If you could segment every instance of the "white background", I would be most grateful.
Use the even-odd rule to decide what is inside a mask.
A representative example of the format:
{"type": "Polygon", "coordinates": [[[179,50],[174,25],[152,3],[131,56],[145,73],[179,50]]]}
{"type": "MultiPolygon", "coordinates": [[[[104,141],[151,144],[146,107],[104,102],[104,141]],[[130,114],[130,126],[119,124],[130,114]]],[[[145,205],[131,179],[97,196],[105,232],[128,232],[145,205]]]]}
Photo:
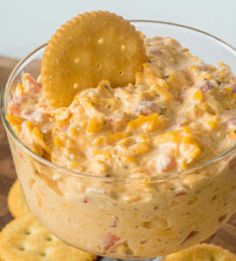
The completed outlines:
{"type": "Polygon", "coordinates": [[[19,58],[27,54],[30,50],[47,41],[58,26],[71,17],[79,13],[90,10],[109,10],[117,13],[129,19],[152,19],[176,22],[190,25],[209,32],[223,39],[234,46],[236,46],[236,0],[92,0],[0,0],[0,55],[5,55],[19,58]]]}

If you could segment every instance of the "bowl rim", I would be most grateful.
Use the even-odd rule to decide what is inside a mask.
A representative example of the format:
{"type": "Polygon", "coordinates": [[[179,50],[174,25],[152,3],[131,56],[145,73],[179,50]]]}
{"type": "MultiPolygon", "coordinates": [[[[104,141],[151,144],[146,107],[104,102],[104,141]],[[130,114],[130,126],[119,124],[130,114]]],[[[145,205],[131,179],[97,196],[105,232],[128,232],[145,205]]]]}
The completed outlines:
{"type": "MultiPolygon", "coordinates": [[[[102,181],[127,180],[145,179],[148,177],[130,177],[126,178],[122,177],[102,177],[89,174],[82,173],[77,171],[71,170],[65,167],[60,166],[40,156],[35,153],[20,140],[15,133],[6,119],[5,105],[6,95],[6,91],[11,84],[17,72],[24,64],[26,62],[35,54],[39,51],[46,47],[47,43],[44,43],[33,50],[21,59],[18,62],[14,67],[9,76],[5,86],[1,88],[0,93],[1,98],[0,103],[0,108],[1,118],[4,127],[7,133],[21,149],[35,160],[44,165],[48,167],[67,174],[71,176],[80,177],[91,178],[95,178],[102,181]]],[[[161,24],[180,28],[185,29],[199,33],[212,40],[213,40],[222,46],[235,55],[236,60],[236,48],[226,42],[220,38],[202,30],[186,25],[167,21],[138,19],[131,19],[130,22],[134,24],[142,23],[146,23],[161,24]]],[[[183,174],[185,175],[211,165],[221,160],[226,158],[235,152],[236,152],[236,144],[229,149],[223,152],[211,159],[196,165],[186,170],[170,172],[169,174],[165,174],[165,177],[157,176],[150,179],[152,181],[164,181],[169,178],[173,178],[178,177],[183,174]]]]}

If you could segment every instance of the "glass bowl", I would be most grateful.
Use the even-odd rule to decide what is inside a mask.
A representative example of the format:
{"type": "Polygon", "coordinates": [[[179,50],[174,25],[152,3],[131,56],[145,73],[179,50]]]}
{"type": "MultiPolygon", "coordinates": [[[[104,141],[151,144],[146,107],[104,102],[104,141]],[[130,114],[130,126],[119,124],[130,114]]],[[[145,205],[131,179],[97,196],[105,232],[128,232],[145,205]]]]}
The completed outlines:
{"type": "MultiPolygon", "coordinates": [[[[169,178],[155,178],[148,180],[144,178],[116,179],[107,177],[103,178],[75,172],[58,166],[35,154],[19,140],[5,119],[6,108],[17,83],[20,82],[22,72],[29,72],[36,77],[40,74],[40,60],[43,54],[46,43],[32,52],[18,63],[11,74],[2,95],[1,109],[2,119],[7,132],[18,178],[23,189],[27,203],[34,214],[52,233],[72,246],[98,255],[124,259],[150,258],[165,255],[191,246],[208,238],[225,222],[230,218],[236,207],[236,151],[234,147],[213,159],[184,172],[173,173],[169,178]],[[185,192],[178,192],[174,189],[180,184],[185,187],[185,192]],[[129,194],[131,190],[133,194],[137,195],[136,199],[130,199],[129,194]],[[149,187],[148,192],[142,188],[149,187]]],[[[209,63],[215,64],[221,60],[231,66],[232,70],[236,73],[236,50],[225,42],[211,35],[189,27],[165,22],[136,20],[131,22],[148,37],[157,36],[169,36],[176,39],[190,49],[192,53],[199,56],[209,63]]]]}

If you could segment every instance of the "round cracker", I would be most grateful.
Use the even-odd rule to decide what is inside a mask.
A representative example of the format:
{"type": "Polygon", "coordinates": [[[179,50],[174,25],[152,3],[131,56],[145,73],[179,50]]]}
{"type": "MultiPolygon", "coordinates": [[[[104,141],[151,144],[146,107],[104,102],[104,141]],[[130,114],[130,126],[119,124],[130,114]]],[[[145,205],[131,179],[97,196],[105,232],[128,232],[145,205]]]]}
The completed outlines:
{"type": "Polygon", "coordinates": [[[43,89],[49,101],[55,106],[65,106],[69,105],[76,93],[81,90],[92,87],[96,87],[101,80],[109,80],[112,87],[125,86],[129,83],[133,83],[135,79],[135,73],[143,70],[143,63],[147,60],[144,43],[140,33],[125,19],[112,13],[106,12],[99,11],[95,12],[89,12],[75,17],[60,27],[52,37],[47,46],[42,60],[41,69],[42,81],[43,89]]]}
{"type": "Polygon", "coordinates": [[[210,244],[199,244],[197,245],[192,247],[167,256],[168,257],[165,257],[163,261],[214,261],[236,261],[236,256],[227,250],[224,249],[218,246],[210,244]]]}
{"type": "Polygon", "coordinates": [[[22,189],[18,180],[16,180],[12,186],[8,194],[8,200],[7,198],[8,206],[9,210],[13,217],[19,217],[30,212],[30,209],[29,209],[25,200],[24,195],[22,189]]]}
{"type": "Polygon", "coordinates": [[[54,236],[33,217],[33,216],[29,214],[16,219],[15,219],[6,225],[0,234],[0,250],[2,261],[38,261],[42,260],[47,261],[79,261],[91,261],[95,260],[95,256],[75,248],[67,245],[58,239],[54,236]]]}

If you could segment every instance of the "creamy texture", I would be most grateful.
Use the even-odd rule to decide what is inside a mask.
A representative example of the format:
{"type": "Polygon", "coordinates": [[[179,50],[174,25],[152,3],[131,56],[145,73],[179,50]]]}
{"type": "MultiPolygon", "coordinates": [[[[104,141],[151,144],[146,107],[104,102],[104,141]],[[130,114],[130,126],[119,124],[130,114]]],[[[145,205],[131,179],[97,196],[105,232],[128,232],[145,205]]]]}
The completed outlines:
{"type": "Polygon", "coordinates": [[[206,64],[173,39],[158,37],[146,40],[146,47],[149,61],[144,66],[143,72],[137,73],[135,83],[124,87],[112,88],[108,81],[103,81],[96,87],[79,92],[69,107],[52,108],[44,96],[39,78],[37,82],[30,74],[25,74],[13,93],[8,108],[8,120],[19,138],[37,154],[67,169],[95,176],[93,177],[67,174],[45,166],[18,149],[12,140],[11,143],[18,174],[30,206],[39,218],[57,235],[73,245],[92,252],[118,257],[148,257],[167,254],[188,246],[205,239],[213,233],[221,223],[225,222],[233,212],[236,206],[235,194],[236,186],[234,155],[228,157],[210,165],[187,174],[184,172],[215,157],[233,146],[236,141],[236,79],[227,65],[221,64],[217,68],[206,64]]]}
{"type": "Polygon", "coordinates": [[[235,113],[236,85],[236,79],[226,65],[222,64],[217,68],[205,64],[198,58],[190,54],[188,50],[179,45],[175,40],[167,38],[148,39],[146,44],[149,57],[149,63],[144,64],[144,72],[137,73],[135,85],[130,84],[126,87],[111,88],[108,81],[103,81],[98,87],[85,90],[78,93],[69,107],[51,108],[45,99],[40,84],[27,74],[23,76],[21,91],[16,91],[9,107],[9,114],[19,116],[22,120],[21,129],[18,133],[19,137],[29,146],[35,149],[36,153],[42,155],[46,152],[51,161],[61,166],[83,173],[97,176],[122,177],[149,177],[162,176],[166,173],[184,170],[199,162],[203,162],[218,155],[235,143],[236,119],[235,113]],[[45,145],[32,137],[32,126],[38,127],[45,145]],[[19,105],[19,111],[14,110],[19,105]],[[31,126],[27,127],[30,121],[31,126]]]}

